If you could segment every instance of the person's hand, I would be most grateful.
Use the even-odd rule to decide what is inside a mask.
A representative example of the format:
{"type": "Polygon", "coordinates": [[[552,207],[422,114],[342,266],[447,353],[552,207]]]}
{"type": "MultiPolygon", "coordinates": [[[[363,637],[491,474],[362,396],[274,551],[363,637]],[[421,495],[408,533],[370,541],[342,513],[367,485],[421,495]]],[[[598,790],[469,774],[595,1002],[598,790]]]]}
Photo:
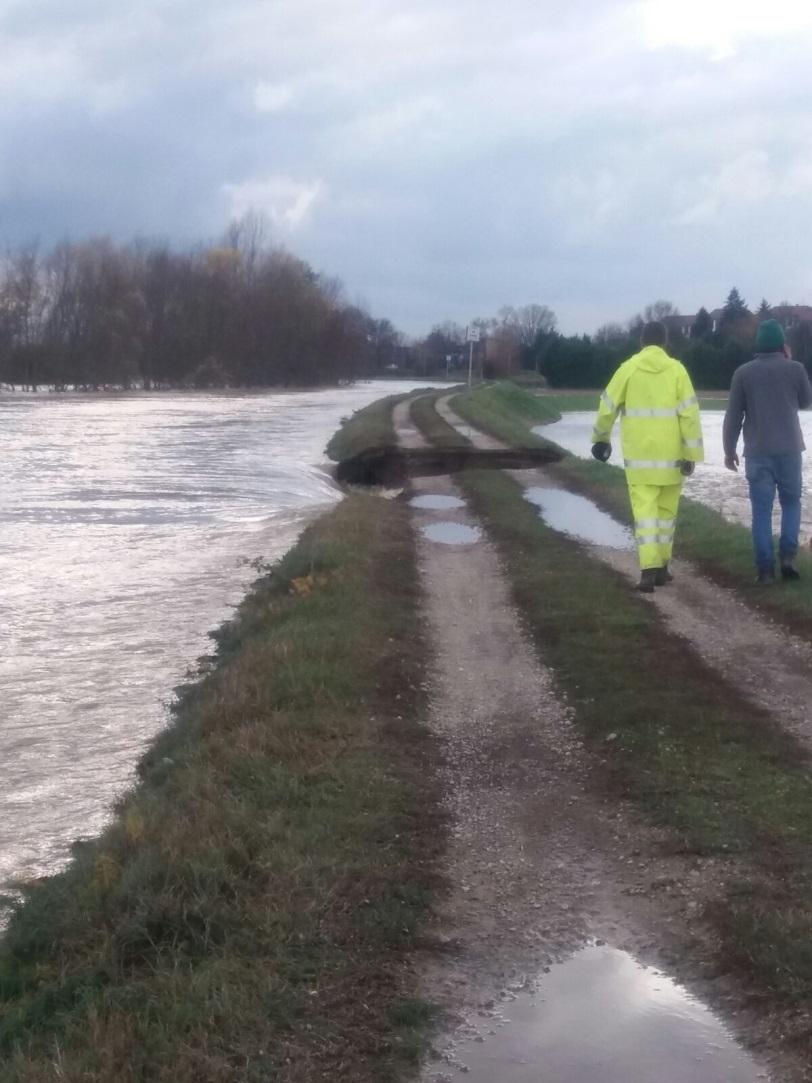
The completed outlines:
{"type": "Polygon", "coordinates": [[[591,452],[592,456],[598,461],[605,462],[610,458],[612,450],[610,442],[597,442],[592,445],[591,452]]]}
{"type": "Polygon", "coordinates": [[[739,456],[734,452],[733,454],[725,456],[724,463],[725,467],[729,470],[736,472],[739,465],[739,456]]]}
{"type": "Polygon", "coordinates": [[[694,473],[695,465],[694,461],[684,460],[681,463],[680,468],[681,474],[686,477],[689,477],[694,473]]]}

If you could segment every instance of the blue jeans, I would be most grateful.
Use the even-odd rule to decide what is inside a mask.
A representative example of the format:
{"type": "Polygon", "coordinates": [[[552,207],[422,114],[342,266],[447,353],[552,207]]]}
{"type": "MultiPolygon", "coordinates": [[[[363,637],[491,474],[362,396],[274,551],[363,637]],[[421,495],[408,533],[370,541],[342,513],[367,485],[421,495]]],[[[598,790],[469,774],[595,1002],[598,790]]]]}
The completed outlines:
{"type": "Polygon", "coordinates": [[[781,510],[781,530],[779,544],[779,559],[783,562],[792,560],[797,554],[801,512],[802,472],[800,453],[766,455],[748,455],[745,462],[745,474],[748,481],[752,511],[752,533],[756,565],[759,571],[770,571],[774,569],[772,515],[775,493],[777,488],[781,510]]]}

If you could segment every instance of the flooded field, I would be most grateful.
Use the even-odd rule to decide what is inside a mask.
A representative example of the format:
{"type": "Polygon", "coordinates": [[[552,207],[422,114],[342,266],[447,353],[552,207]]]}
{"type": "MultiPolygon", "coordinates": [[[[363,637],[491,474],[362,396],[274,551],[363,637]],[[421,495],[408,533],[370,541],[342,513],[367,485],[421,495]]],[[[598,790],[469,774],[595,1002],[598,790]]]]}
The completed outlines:
{"type": "MultiPolygon", "coordinates": [[[[725,469],[723,462],[722,437],[723,412],[718,410],[703,410],[702,416],[705,462],[698,466],[693,476],[685,480],[684,494],[720,512],[733,521],[750,526],[750,508],[747,485],[742,466],[737,474],[725,469]]],[[[557,443],[566,450],[585,458],[590,456],[591,436],[595,412],[567,412],[559,422],[537,427],[534,431],[557,443]]],[[[808,450],[804,457],[804,479],[806,492],[812,484],[812,411],[800,413],[801,424],[808,450]]],[[[806,545],[812,537],[812,505],[806,500],[802,507],[801,543],[806,545]]],[[[619,426],[615,427],[613,434],[613,453],[610,463],[622,466],[619,426]]],[[[775,521],[777,525],[779,512],[776,505],[775,521]]]]}

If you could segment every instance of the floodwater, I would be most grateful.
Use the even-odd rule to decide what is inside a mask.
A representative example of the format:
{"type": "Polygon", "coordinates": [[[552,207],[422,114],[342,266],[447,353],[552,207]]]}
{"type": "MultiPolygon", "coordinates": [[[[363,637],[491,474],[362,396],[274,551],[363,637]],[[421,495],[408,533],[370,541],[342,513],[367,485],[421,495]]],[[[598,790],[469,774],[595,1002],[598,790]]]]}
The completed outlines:
{"type": "MultiPolygon", "coordinates": [[[[719,410],[702,410],[705,462],[699,465],[693,476],[685,480],[684,494],[720,512],[732,521],[750,526],[750,508],[747,485],[742,465],[736,474],[723,467],[722,426],[724,412],[719,410]]],[[[532,430],[569,451],[584,458],[590,457],[591,436],[595,412],[565,412],[561,421],[537,427],[532,430]]],[[[812,411],[804,411],[799,414],[808,451],[804,456],[803,472],[805,492],[809,493],[812,483],[812,411]]],[[[812,537],[812,502],[804,500],[802,508],[801,543],[807,545],[812,537]]],[[[618,424],[613,433],[613,454],[610,463],[623,466],[618,424]]],[[[777,533],[780,512],[776,501],[775,520],[777,533]]],[[[738,451],[741,457],[741,441],[738,451]]]]}
{"type": "Polygon", "coordinates": [[[631,531],[600,509],[590,500],[580,495],[565,490],[541,487],[528,487],[524,493],[525,499],[539,507],[541,516],[550,527],[585,542],[615,549],[633,549],[634,541],[631,531]]]}
{"type": "Polygon", "coordinates": [[[100,395],[0,394],[0,583],[0,684],[4,706],[0,723],[0,892],[12,881],[47,874],[65,862],[72,839],[98,834],[113,802],[133,781],[135,760],[167,719],[166,704],[192,664],[211,647],[206,633],[226,618],[256,573],[248,561],[278,559],[313,516],[341,498],[322,466],[324,447],[343,417],[383,395],[411,389],[412,383],[386,383],[315,392],[235,394],[175,393],[100,395]]]}
{"type": "Polygon", "coordinates": [[[428,524],[421,527],[423,534],[431,541],[444,544],[455,545],[467,545],[478,541],[482,535],[479,529],[450,521],[441,521],[428,524]]]}
{"type": "Polygon", "coordinates": [[[463,1076],[472,1083],[617,1083],[753,1083],[769,1078],[738,1045],[712,1012],[662,972],[640,965],[632,956],[611,947],[592,945],[527,985],[529,991],[508,992],[492,1011],[484,1010],[461,1042],[455,1043],[443,1068],[438,1067],[427,1073],[429,1083],[463,1076]]]}
{"type": "Polygon", "coordinates": [[[410,506],[420,509],[431,510],[449,510],[461,508],[465,506],[465,502],[457,497],[439,494],[424,494],[412,498],[409,502],[410,506]]]}

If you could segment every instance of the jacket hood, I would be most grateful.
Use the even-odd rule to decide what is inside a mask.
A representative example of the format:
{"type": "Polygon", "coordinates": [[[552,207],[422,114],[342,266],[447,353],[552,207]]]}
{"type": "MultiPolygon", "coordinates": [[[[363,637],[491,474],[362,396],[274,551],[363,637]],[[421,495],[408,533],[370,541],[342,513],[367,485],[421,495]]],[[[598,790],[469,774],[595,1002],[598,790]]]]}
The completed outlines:
{"type": "Polygon", "coordinates": [[[649,372],[658,373],[663,371],[674,363],[673,361],[661,346],[647,346],[636,355],[636,361],[637,367],[649,372]]]}

